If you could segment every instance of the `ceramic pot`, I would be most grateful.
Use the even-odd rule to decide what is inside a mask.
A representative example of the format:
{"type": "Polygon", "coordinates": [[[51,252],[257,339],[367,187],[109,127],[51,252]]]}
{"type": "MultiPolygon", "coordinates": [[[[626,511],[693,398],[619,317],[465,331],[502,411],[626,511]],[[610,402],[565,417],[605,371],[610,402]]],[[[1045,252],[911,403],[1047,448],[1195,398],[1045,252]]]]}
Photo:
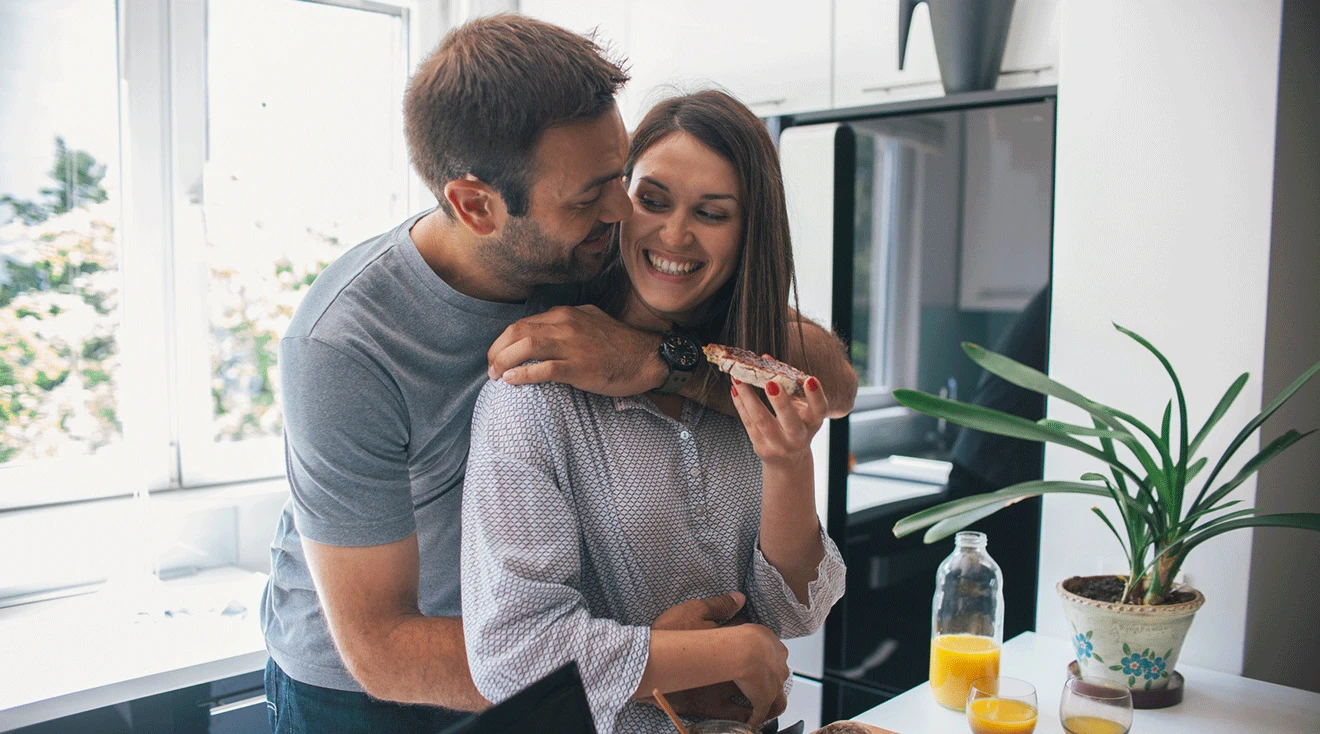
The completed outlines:
{"type": "Polygon", "coordinates": [[[1095,601],[1069,591],[1085,579],[1073,577],[1056,584],[1072,634],[1071,639],[1082,675],[1099,677],[1118,682],[1134,690],[1155,690],[1167,687],[1179,656],[1184,639],[1196,613],[1206,599],[1199,591],[1183,585],[1175,585],[1174,590],[1192,593],[1196,598],[1184,603],[1164,605],[1134,605],[1095,601]]]}

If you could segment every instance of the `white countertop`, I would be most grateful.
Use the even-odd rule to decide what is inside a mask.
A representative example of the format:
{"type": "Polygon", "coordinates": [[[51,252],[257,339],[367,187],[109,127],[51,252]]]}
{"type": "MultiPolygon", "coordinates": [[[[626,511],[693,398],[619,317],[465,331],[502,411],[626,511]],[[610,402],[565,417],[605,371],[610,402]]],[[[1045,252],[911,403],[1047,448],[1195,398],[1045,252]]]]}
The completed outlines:
{"type": "Polygon", "coordinates": [[[234,568],[221,568],[162,585],[152,594],[104,592],[0,610],[0,732],[189,686],[264,669],[267,655],[258,619],[260,595],[266,576],[234,568]],[[156,598],[157,614],[138,614],[142,598],[156,598]]]}
{"type": "MultiPolygon", "coordinates": [[[[1136,711],[1132,731],[1136,734],[1295,734],[1320,732],[1320,694],[1181,664],[1177,669],[1187,679],[1184,702],[1168,709],[1136,711]]],[[[1063,734],[1058,712],[1067,665],[1075,657],[1069,642],[1026,632],[1003,645],[1000,674],[1029,681],[1036,687],[1040,712],[1035,734],[1063,734]]],[[[934,702],[927,682],[859,716],[855,720],[892,730],[900,734],[954,734],[970,731],[963,714],[946,710],[934,702]]]]}

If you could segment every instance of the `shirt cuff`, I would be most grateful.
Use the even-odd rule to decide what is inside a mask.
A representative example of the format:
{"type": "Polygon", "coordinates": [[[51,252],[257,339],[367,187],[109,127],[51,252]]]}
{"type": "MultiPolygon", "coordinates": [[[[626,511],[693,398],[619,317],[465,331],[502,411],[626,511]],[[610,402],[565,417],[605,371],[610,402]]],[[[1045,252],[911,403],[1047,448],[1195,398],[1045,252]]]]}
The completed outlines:
{"type": "Polygon", "coordinates": [[[844,594],[846,567],[836,546],[821,527],[819,531],[824,554],[817,566],[815,578],[808,583],[808,595],[806,603],[801,602],[780,573],[765,557],[758,543],[754,549],[753,568],[753,585],[759,607],[758,612],[781,637],[788,638],[810,634],[822,624],[831,607],[844,594]]]}

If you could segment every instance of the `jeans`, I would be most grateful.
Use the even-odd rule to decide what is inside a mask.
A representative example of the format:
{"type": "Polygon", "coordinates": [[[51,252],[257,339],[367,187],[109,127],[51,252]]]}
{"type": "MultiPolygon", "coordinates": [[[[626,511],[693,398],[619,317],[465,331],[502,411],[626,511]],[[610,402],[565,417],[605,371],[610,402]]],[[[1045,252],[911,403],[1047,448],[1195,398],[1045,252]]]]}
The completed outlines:
{"type": "Polygon", "coordinates": [[[435,734],[466,718],[468,714],[430,706],[402,704],[374,699],[364,693],[325,688],[299,682],[291,678],[272,660],[268,660],[265,673],[268,719],[273,734],[374,734],[414,733],[435,734]]]}

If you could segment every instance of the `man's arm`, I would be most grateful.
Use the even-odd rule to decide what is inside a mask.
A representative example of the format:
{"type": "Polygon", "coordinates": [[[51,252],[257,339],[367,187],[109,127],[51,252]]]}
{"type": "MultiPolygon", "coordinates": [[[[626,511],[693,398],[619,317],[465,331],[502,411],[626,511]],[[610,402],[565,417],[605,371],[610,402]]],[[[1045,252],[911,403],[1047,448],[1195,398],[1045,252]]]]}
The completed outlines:
{"type": "Polygon", "coordinates": [[[490,705],[477,690],[469,673],[461,618],[423,617],[418,608],[419,554],[416,534],[395,542],[379,546],[347,547],[321,544],[304,538],[301,543],[336,647],[351,674],[371,696],[383,700],[434,705],[464,711],[479,711],[490,705]]]}
{"type": "MultiPolygon", "coordinates": [[[[489,377],[513,384],[564,382],[587,392],[617,396],[641,394],[662,385],[668,376],[668,369],[658,355],[659,334],[635,329],[614,319],[593,306],[560,307],[521,320],[507,328],[488,351],[489,377]]],[[[772,355],[801,369],[809,368],[821,383],[830,407],[829,418],[842,417],[851,411],[857,390],[857,378],[841,342],[830,332],[793,312],[787,355],[772,355]]],[[[730,399],[728,378],[703,362],[680,393],[728,415],[737,415],[730,399]]]]}

